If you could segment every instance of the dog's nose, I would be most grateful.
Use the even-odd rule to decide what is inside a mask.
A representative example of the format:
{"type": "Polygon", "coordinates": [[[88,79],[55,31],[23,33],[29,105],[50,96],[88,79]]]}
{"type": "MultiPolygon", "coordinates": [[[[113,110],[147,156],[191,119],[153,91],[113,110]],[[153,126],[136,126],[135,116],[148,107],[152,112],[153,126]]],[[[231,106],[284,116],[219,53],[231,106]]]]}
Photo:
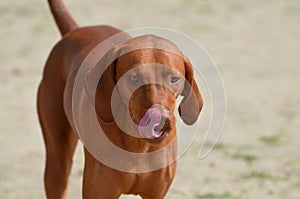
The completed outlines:
{"type": "Polygon", "coordinates": [[[161,131],[165,132],[170,130],[171,126],[170,125],[171,122],[170,121],[169,115],[167,114],[163,114],[162,112],[161,116],[161,120],[159,125],[155,127],[155,129],[153,130],[157,131],[161,131]]]}
{"type": "Polygon", "coordinates": [[[172,129],[171,128],[170,115],[168,109],[165,108],[159,105],[155,105],[146,110],[144,115],[141,119],[139,123],[139,132],[141,136],[150,139],[157,138],[164,134],[163,133],[167,132],[172,129]]]}
{"type": "Polygon", "coordinates": [[[168,119],[170,115],[169,116],[169,111],[166,109],[165,108],[161,108],[160,111],[162,116],[162,120],[167,120],[168,119]]]}

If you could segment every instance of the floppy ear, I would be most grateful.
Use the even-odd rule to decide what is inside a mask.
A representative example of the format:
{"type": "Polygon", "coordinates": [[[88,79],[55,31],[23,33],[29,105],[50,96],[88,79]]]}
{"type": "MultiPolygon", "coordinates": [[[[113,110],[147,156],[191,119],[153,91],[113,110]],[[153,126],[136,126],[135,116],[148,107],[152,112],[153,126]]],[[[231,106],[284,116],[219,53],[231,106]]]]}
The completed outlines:
{"type": "MultiPolygon", "coordinates": [[[[111,107],[111,103],[112,93],[114,88],[116,84],[116,69],[117,59],[119,54],[119,50],[118,48],[114,48],[110,50],[104,55],[104,56],[98,63],[96,67],[99,68],[95,71],[93,71],[94,75],[99,75],[99,72],[105,70],[102,75],[97,85],[95,96],[95,108],[98,115],[104,122],[110,122],[114,121],[111,107]],[[106,69],[104,68],[108,65],[106,69]]],[[[117,103],[115,104],[119,104],[121,103],[117,103]]]]}
{"type": "Polygon", "coordinates": [[[184,88],[181,94],[184,97],[180,104],[178,108],[179,114],[181,118],[187,125],[191,125],[195,123],[201,111],[203,104],[203,100],[196,83],[194,79],[194,75],[192,66],[189,60],[185,57],[184,59],[185,69],[185,76],[186,80],[185,83],[184,88]]]}

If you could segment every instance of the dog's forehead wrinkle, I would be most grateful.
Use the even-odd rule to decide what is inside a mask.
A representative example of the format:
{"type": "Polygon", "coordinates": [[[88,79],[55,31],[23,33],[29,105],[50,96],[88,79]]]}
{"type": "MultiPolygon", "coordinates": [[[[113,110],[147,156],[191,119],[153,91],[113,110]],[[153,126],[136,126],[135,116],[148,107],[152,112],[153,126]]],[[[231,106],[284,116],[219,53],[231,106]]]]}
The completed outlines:
{"type": "Polygon", "coordinates": [[[133,68],[129,71],[133,71],[141,75],[142,77],[145,76],[145,78],[151,79],[152,80],[156,82],[161,82],[166,79],[169,75],[177,75],[181,73],[175,68],[170,67],[172,66],[160,64],[155,63],[151,63],[149,64],[141,65],[133,68]]]}
{"type": "Polygon", "coordinates": [[[179,49],[174,43],[169,40],[162,37],[157,36],[152,34],[147,34],[145,35],[144,35],[132,38],[121,45],[120,49],[121,48],[123,52],[129,52],[134,50],[143,49],[159,49],[171,52],[178,55],[182,56],[182,52],[179,49]]]}
{"type": "Polygon", "coordinates": [[[125,64],[129,67],[133,67],[141,65],[146,64],[156,63],[172,67],[179,67],[184,64],[184,60],[182,56],[179,56],[169,52],[163,50],[155,49],[141,49],[133,51],[124,54],[118,59],[122,59],[125,64]]]}

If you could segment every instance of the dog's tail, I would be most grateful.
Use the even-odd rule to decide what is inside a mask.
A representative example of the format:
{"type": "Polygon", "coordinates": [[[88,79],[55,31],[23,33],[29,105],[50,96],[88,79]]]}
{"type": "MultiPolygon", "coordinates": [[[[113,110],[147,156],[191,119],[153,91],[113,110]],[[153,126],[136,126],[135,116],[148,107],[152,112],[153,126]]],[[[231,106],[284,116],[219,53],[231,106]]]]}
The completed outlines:
{"type": "Polygon", "coordinates": [[[70,14],[62,0],[48,0],[49,5],[53,16],[58,27],[62,36],[63,36],[70,31],[75,29],[78,28],[78,25],[70,14]]]}

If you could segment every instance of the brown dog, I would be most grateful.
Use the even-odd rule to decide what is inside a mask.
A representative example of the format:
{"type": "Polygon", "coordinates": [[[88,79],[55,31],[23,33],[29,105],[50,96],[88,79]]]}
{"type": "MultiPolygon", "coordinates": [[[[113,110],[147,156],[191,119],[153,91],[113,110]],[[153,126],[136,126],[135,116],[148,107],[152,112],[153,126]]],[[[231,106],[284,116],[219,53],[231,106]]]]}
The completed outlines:
{"type": "MultiPolygon", "coordinates": [[[[184,122],[189,125],[193,124],[197,119],[202,107],[202,99],[193,77],[193,72],[191,64],[181,53],[174,44],[162,38],[151,35],[146,35],[137,38],[133,38],[109,51],[106,56],[114,57],[116,58],[105,71],[99,82],[95,93],[90,93],[91,97],[95,99],[95,110],[100,124],[106,136],[117,146],[127,151],[138,153],[146,153],[155,151],[165,146],[176,136],[174,111],[177,97],[180,95],[185,96],[179,107],[179,112],[184,122]],[[155,120],[158,124],[151,129],[133,130],[132,134],[139,132],[140,137],[131,136],[121,130],[114,121],[111,104],[112,93],[117,82],[123,78],[122,83],[118,85],[118,92],[119,100],[118,115],[128,122],[125,112],[129,111],[131,119],[138,125],[148,118],[155,120]],[[136,44],[150,43],[154,48],[134,50],[124,54],[117,58],[124,49],[134,49],[136,44]],[[161,69],[154,67],[139,67],[146,64],[160,64],[168,67],[161,69]],[[140,82],[150,82],[139,87],[135,86],[140,82]],[[168,50],[155,49],[158,44],[168,50]],[[122,102],[128,100],[128,106],[122,102]],[[186,77],[188,84],[181,77],[186,77]],[[169,87],[161,85],[168,83],[169,87]],[[132,96],[127,94],[133,91],[132,96]],[[157,84],[152,83],[154,80],[157,84]]],[[[99,43],[122,31],[109,26],[99,26],[79,28],[67,11],[61,0],[48,0],[52,13],[63,37],[61,41],[54,47],[47,61],[38,94],[38,113],[46,147],[45,187],[47,198],[57,199],[66,197],[68,178],[72,164],[72,158],[78,139],[74,128],[72,112],[72,89],[76,73],[85,58],[99,43]]],[[[83,188],[83,198],[96,199],[112,199],[117,198],[122,194],[138,194],[145,199],[163,199],[175,175],[176,163],[172,162],[164,167],[151,172],[133,173],[116,170],[97,160],[85,147],[85,162],[83,188]]],[[[173,154],[165,154],[161,159],[167,159],[173,154]]],[[[129,128],[133,129],[130,123],[125,123],[129,128]]],[[[176,148],[169,153],[176,153],[176,148]]],[[[137,164],[137,168],[141,165],[137,164]]]]}

